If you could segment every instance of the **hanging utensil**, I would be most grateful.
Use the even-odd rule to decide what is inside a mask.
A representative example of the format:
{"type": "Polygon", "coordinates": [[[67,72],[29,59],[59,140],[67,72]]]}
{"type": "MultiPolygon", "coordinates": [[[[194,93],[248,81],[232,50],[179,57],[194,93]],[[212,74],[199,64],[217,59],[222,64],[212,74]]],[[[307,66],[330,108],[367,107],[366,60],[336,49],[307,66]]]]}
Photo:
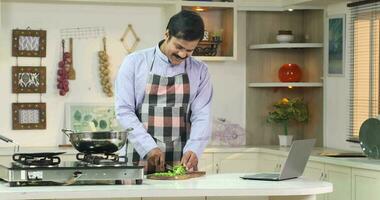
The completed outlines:
{"type": "Polygon", "coordinates": [[[71,80],[75,80],[76,78],[76,73],[73,66],[73,38],[69,38],[69,47],[70,45],[69,49],[71,56],[71,63],[68,74],[69,75],[68,79],[71,80]]]}
{"type": "Polygon", "coordinates": [[[0,135],[0,140],[2,140],[8,143],[11,143],[15,145],[14,148],[14,152],[19,152],[19,149],[20,145],[13,141],[13,140],[6,137],[2,135],[0,135]]]}

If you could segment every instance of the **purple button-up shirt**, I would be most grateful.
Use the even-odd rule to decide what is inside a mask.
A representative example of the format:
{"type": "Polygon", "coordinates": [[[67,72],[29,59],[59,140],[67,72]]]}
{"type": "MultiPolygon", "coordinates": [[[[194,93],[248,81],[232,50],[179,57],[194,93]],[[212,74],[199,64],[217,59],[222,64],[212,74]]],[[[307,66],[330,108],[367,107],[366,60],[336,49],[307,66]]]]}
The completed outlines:
{"type": "MultiPolygon", "coordinates": [[[[152,69],[152,73],[169,77],[177,75],[185,72],[184,62],[178,65],[172,65],[169,61],[167,56],[162,53],[158,45],[155,47],[142,50],[131,54],[126,57],[121,65],[115,83],[115,103],[116,117],[120,124],[125,128],[131,128],[135,129],[128,135],[128,141],[131,142],[136,150],[142,158],[152,149],[158,147],[153,139],[136,116],[136,111],[143,103],[145,92],[145,88],[153,59],[154,55],[155,58],[152,69]],[[156,54],[153,53],[156,48],[156,54]]],[[[191,112],[190,120],[192,125],[190,136],[184,148],[184,153],[188,151],[193,151],[199,159],[209,140],[211,133],[211,115],[212,85],[206,64],[191,57],[186,58],[186,72],[188,75],[190,83],[190,97],[189,108],[191,112]]]]}

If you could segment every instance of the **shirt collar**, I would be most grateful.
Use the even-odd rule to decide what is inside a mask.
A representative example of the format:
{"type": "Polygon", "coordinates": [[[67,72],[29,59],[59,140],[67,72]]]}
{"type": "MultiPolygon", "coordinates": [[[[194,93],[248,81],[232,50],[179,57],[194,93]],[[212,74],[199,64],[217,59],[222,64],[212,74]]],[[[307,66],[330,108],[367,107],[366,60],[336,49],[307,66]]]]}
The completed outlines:
{"type": "Polygon", "coordinates": [[[163,42],[165,41],[163,40],[162,40],[157,44],[156,49],[156,53],[160,59],[166,63],[171,65],[171,64],[167,56],[161,51],[160,47],[163,42]]]}
{"type": "Polygon", "coordinates": [[[166,63],[167,64],[171,66],[180,66],[184,65],[187,59],[183,61],[183,62],[178,65],[174,65],[170,63],[172,62],[170,62],[168,57],[161,51],[160,47],[161,45],[164,41],[165,40],[161,40],[157,45],[155,49],[156,53],[160,59],[166,63]]]}

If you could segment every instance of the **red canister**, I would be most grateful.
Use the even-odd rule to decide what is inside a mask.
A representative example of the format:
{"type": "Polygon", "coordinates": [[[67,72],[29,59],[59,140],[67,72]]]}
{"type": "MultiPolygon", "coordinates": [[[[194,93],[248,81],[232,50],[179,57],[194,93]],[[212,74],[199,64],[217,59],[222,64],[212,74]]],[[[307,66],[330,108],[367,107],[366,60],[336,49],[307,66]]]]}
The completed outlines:
{"type": "Polygon", "coordinates": [[[299,82],[301,79],[302,73],[300,67],[296,64],[283,64],[281,68],[279,69],[278,74],[279,78],[281,82],[299,82]]]}

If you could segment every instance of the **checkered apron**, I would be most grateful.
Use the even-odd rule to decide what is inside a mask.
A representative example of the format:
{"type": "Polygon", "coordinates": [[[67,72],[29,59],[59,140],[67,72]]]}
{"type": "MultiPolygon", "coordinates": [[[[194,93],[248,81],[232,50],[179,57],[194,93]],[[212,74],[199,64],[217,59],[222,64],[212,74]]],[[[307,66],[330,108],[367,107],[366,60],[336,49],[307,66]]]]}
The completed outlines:
{"type": "MultiPolygon", "coordinates": [[[[151,73],[153,67],[154,59],[153,59],[145,90],[144,100],[141,106],[136,113],[139,119],[143,124],[148,133],[151,135],[158,146],[165,154],[165,162],[172,165],[176,163],[180,162],[183,153],[183,149],[189,136],[190,130],[190,124],[187,118],[187,112],[190,95],[190,86],[188,76],[186,72],[172,77],[166,77],[151,73]]],[[[147,172],[146,160],[140,158],[139,154],[137,153],[132,144],[127,141],[127,154],[128,162],[137,165],[145,166],[147,172]]],[[[187,65],[185,60],[185,72],[187,65]]]]}

